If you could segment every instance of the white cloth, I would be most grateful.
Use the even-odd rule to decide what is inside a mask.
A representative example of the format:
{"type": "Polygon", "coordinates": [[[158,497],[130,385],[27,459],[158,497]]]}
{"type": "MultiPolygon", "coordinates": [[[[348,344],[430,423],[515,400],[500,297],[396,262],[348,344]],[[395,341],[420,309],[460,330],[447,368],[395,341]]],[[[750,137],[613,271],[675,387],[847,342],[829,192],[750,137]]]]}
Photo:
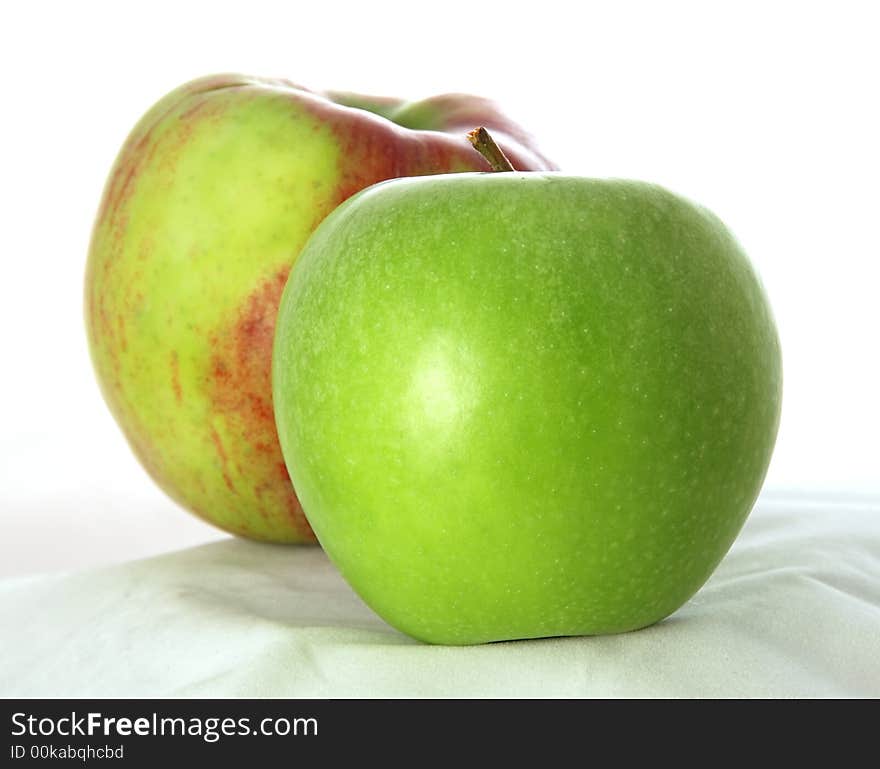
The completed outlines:
{"type": "Polygon", "coordinates": [[[734,546],[706,586],[674,616],[651,628],[618,636],[547,639],[464,647],[439,647],[420,644],[390,628],[356,597],[319,549],[273,546],[228,540],[144,560],[74,574],[0,581],[0,696],[28,696],[521,697],[880,697],[880,500],[763,497],[734,546]]]}

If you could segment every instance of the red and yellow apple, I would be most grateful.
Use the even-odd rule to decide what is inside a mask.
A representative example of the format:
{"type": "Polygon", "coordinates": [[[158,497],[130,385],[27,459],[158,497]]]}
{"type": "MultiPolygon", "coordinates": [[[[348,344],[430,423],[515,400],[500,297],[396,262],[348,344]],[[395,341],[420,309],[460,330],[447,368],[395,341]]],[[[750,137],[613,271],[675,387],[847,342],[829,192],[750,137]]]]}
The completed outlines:
{"type": "Polygon", "coordinates": [[[121,149],[104,191],[93,233],[86,272],[85,316],[92,359],[105,399],[139,460],[156,482],[184,508],[234,534],[275,542],[315,542],[315,538],[298,502],[282,456],[274,422],[271,386],[271,353],[278,304],[289,272],[310,234],[330,211],[360,189],[390,178],[488,169],[484,159],[469,146],[464,134],[477,123],[489,127],[515,166],[523,171],[552,168],[522,129],[503,116],[491,102],[467,95],[444,95],[417,102],[334,93],[314,93],[285,81],[226,75],[195,80],[164,97],[137,124],[121,149]]]}

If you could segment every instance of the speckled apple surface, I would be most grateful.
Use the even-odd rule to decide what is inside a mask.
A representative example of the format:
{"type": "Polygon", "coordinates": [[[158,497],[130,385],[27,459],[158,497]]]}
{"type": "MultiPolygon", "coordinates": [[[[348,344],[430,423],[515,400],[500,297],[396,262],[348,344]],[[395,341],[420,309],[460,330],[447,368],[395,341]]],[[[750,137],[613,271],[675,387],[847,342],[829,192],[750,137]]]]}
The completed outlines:
{"type": "Polygon", "coordinates": [[[232,533],[275,542],[315,542],[289,478],[278,443],[271,400],[271,352],[277,306],[289,271],[307,237],[328,212],[353,193],[373,183],[396,176],[482,169],[485,161],[466,143],[465,132],[482,120],[496,126],[508,152],[524,170],[551,166],[529,146],[530,139],[485,99],[452,94],[409,105],[400,100],[338,94],[331,99],[283,81],[224,75],[193,81],[163,98],[138,123],[122,148],[107,183],[94,229],[86,273],[85,312],[90,351],[105,399],[140,461],[162,488],[190,511],[232,533]]]}
{"type": "Polygon", "coordinates": [[[282,299],[275,341],[273,398],[283,451],[309,520],[327,553],[361,597],[389,623],[423,641],[458,644],[544,636],[616,633],[650,625],[676,610],[702,586],[734,541],[759,492],[774,445],[781,403],[781,359],[777,333],[762,286],[737,242],[715,215],[654,185],[543,174],[503,173],[395,181],[374,186],[338,208],[317,230],[297,263],[282,299]]]}

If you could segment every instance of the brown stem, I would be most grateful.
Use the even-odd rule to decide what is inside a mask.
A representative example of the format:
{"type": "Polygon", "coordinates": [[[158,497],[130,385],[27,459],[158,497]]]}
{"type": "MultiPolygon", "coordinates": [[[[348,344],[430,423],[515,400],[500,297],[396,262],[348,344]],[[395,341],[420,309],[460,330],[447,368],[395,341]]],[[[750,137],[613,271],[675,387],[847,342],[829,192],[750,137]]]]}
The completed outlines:
{"type": "Polygon", "coordinates": [[[497,172],[514,171],[514,168],[499,146],[496,143],[485,127],[478,127],[467,134],[468,139],[477,151],[486,159],[493,171],[497,172]]]}

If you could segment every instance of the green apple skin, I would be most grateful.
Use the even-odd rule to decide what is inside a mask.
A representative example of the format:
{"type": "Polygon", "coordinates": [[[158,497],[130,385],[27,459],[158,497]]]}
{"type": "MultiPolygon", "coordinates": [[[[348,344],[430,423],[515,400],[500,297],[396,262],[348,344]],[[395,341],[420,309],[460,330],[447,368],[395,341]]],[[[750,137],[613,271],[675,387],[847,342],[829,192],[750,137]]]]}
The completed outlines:
{"type": "Polygon", "coordinates": [[[274,542],[315,542],[286,470],[276,433],[271,398],[271,352],[277,306],[290,269],[306,239],[323,217],[350,195],[375,182],[395,176],[481,170],[487,167],[466,141],[465,132],[481,120],[496,126],[508,153],[525,169],[553,167],[529,146],[529,138],[486,100],[462,95],[438,96],[418,103],[348,94],[318,95],[288,82],[221,74],[194,81],[165,96],[143,117],[126,141],[110,174],[93,232],[86,273],[85,318],[91,355],[105,399],[140,461],[160,486],[184,507],[231,533],[274,542]]]}
{"type": "Polygon", "coordinates": [[[536,637],[620,633],[653,624],[682,606],[705,582],[734,541],[759,493],[775,441],[781,405],[781,354],[775,325],[761,284],[737,242],[715,215],[655,185],[548,174],[495,173],[402,180],[375,185],[342,205],[318,228],[301,255],[282,297],[276,333],[273,372],[276,416],[282,447],[300,498],[320,543],[356,591],[387,622],[418,639],[434,643],[463,644],[536,637]]]}

